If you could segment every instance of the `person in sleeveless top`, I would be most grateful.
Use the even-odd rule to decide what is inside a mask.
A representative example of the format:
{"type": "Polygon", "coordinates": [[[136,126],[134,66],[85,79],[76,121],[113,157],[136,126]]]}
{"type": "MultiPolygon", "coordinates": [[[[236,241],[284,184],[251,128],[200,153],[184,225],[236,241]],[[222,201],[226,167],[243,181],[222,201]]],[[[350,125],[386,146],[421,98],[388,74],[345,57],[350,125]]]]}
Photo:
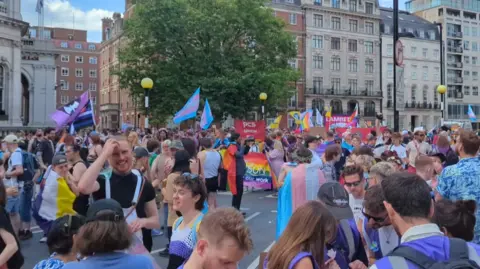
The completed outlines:
{"type": "Polygon", "coordinates": [[[203,216],[202,212],[207,195],[205,185],[198,175],[193,175],[185,172],[184,174],[177,176],[173,183],[173,188],[174,192],[173,197],[173,210],[180,212],[182,216],[176,220],[173,226],[173,231],[169,248],[170,254],[167,269],[176,269],[184,263],[190,256],[197,241],[197,233],[203,216]]]}
{"type": "Polygon", "coordinates": [[[310,201],[296,209],[288,225],[282,235],[268,253],[266,259],[263,263],[263,269],[275,269],[284,268],[291,269],[310,268],[314,269],[327,268],[339,268],[334,261],[334,254],[326,252],[326,246],[330,241],[334,239],[337,231],[337,223],[334,217],[325,206],[325,205],[318,201],[310,201]]]}
{"type": "Polygon", "coordinates": [[[216,197],[216,193],[218,189],[219,183],[219,170],[222,164],[222,158],[219,152],[213,149],[212,140],[207,138],[202,138],[200,141],[200,145],[204,150],[198,153],[198,157],[200,161],[203,165],[203,178],[205,179],[205,183],[208,195],[208,204],[210,209],[213,209],[217,207],[216,197]]]}
{"type": "MultiPolygon", "coordinates": [[[[78,187],[78,181],[87,169],[88,162],[87,164],[80,156],[80,152],[81,148],[79,145],[68,145],[65,149],[66,156],[70,166],[69,172],[73,175],[74,183],[78,187]]],[[[88,208],[89,199],[89,195],[79,194],[75,200],[73,207],[76,212],[81,215],[85,216],[88,208]]]]}

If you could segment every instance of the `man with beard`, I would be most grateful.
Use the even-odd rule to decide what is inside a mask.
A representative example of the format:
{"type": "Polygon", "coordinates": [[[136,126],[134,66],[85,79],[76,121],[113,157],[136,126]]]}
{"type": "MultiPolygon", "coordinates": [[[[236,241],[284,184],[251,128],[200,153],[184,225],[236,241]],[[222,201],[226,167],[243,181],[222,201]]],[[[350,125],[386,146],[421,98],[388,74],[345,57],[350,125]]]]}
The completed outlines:
{"type": "Polygon", "coordinates": [[[117,201],[121,204],[125,214],[127,222],[132,230],[143,242],[147,250],[151,251],[152,243],[152,238],[150,229],[159,229],[160,227],[155,197],[155,191],[150,182],[144,179],[139,171],[132,169],[132,164],[133,158],[132,149],[127,141],[123,140],[118,141],[114,139],[109,139],[106,143],[101,153],[95,161],[82,176],[77,187],[81,193],[86,195],[92,194],[94,200],[107,199],[111,198],[117,201]],[[110,164],[112,170],[101,172],[106,161],[110,164]]]}
{"type": "Polygon", "coordinates": [[[202,220],[197,235],[197,242],[193,251],[189,259],[181,266],[177,269],[215,269],[219,268],[226,269],[237,269],[239,261],[248,253],[252,250],[253,245],[248,227],[241,213],[233,208],[220,208],[209,212],[202,220]]]}
{"type": "Polygon", "coordinates": [[[393,174],[381,182],[384,198],[384,204],[389,218],[396,232],[401,238],[401,244],[386,256],[376,262],[370,269],[398,269],[407,268],[411,269],[424,268],[479,268],[480,260],[480,246],[472,243],[468,243],[461,239],[446,237],[437,225],[430,222],[434,212],[433,201],[430,196],[430,189],[427,183],[417,175],[403,172],[393,174]]]}
{"type": "MultiPolygon", "coordinates": [[[[444,168],[441,174],[438,178],[438,182],[436,199],[440,199],[443,198],[451,200],[476,200],[478,206],[480,202],[480,160],[477,156],[477,153],[480,147],[480,139],[473,131],[461,131],[457,139],[455,150],[460,159],[459,163],[444,168]]],[[[477,209],[476,216],[476,222],[473,242],[480,243],[480,211],[477,209]]]]}

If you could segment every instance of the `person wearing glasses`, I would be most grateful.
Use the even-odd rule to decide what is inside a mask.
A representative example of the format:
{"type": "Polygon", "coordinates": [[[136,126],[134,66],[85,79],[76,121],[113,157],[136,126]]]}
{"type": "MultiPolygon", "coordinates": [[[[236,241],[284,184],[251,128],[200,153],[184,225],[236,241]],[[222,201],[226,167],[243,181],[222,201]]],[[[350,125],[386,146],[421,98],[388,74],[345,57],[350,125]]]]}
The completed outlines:
{"type": "Polygon", "coordinates": [[[369,259],[370,264],[374,264],[376,260],[378,260],[385,256],[396,247],[400,244],[400,239],[392,225],[383,202],[385,200],[382,189],[380,184],[377,184],[368,188],[366,192],[363,204],[364,207],[362,211],[363,217],[359,223],[359,229],[361,233],[369,259]]]}
{"type": "Polygon", "coordinates": [[[190,257],[197,242],[197,233],[203,217],[202,211],[207,197],[207,193],[205,185],[202,179],[197,175],[185,173],[174,178],[173,187],[173,210],[180,212],[182,216],[175,220],[169,248],[170,255],[167,269],[177,269],[190,257]]]}
{"type": "Polygon", "coordinates": [[[354,165],[350,166],[346,166],[343,172],[344,184],[345,188],[349,194],[349,204],[354,216],[356,222],[363,216],[361,212],[365,194],[366,179],[364,177],[364,171],[362,167],[358,165],[354,165]]]}
{"type": "Polygon", "coordinates": [[[429,154],[432,150],[431,145],[425,142],[425,132],[423,128],[424,127],[418,127],[414,129],[414,140],[408,143],[406,148],[408,159],[408,169],[407,171],[411,173],[415,173],[416,172],[415,163],[416,159],[420,156],[424,156],[429,154]]]}
{"type": "Polygon", "coordinates": [[[41,261],[35,265],[34,269],[59,269],[64,267],[65,263],[77,261],[77,252],[74,246],[74,237],[80,228],[85,222],[83,217],[76,215],[66,215],[59,218],[53,222],[52,226],[47,238],[47,245],[49,250],[50,256],[49,258],[41,261]]]}

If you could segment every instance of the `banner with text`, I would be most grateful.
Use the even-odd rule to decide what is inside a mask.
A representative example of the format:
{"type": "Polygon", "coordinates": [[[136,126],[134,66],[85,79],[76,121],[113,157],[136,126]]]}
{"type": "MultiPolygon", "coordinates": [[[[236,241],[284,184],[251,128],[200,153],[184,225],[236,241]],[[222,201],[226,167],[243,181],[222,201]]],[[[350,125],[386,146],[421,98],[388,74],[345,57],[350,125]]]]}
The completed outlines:
{"type": "Polygon", "coordinates": [[[235,130],[239,133],[241,137],[245,138],[249,136],[253,136],[255,139],[264,141],[265,137],[265,121],[251,121],[239,120],[235,120],[234,123],[235,130]]]}
{"type": "Polygon", "coordinates": [[[331,117],[326,117],[325,120],[325,126],[326,130],[332,130],[330,129],[340,128],[357,127],[357,120],[355,117],[352,121],[350,116],[342,115],[334,115],[331,117]]]}
{"type": "Polygon", "coordinates": [[[246,170],[244,178],[244,186],[248,187],[266,189],[270,189],[272,186],[272,172],[268,161],[264,153],[255,153],[251,152],[245,155],[246,170]]]}

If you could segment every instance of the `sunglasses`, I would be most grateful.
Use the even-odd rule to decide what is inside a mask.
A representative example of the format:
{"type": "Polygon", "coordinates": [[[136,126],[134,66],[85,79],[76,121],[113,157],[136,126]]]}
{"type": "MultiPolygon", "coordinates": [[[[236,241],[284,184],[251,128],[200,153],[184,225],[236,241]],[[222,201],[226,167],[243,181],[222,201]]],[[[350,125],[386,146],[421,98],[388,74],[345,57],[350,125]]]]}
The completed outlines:
{"type": "Polygon", "coordinates": [[[355,187],[359,186],[362,182],[361,180],[359,181],[358,181],[350,183],[345,182],[344,185],[347,187],[355,187]]]}
{"type": "Polygon", "coordinates": [[[387,217],[380,218],[378,217],[374,217],[366,213],[365,212],[363,208],[362,209],[362,213],[365,217],[366,219],[367,217],[367,221],[371,219],[372,219],[377,223],[383,223],[386,219],[387,217]]]}

